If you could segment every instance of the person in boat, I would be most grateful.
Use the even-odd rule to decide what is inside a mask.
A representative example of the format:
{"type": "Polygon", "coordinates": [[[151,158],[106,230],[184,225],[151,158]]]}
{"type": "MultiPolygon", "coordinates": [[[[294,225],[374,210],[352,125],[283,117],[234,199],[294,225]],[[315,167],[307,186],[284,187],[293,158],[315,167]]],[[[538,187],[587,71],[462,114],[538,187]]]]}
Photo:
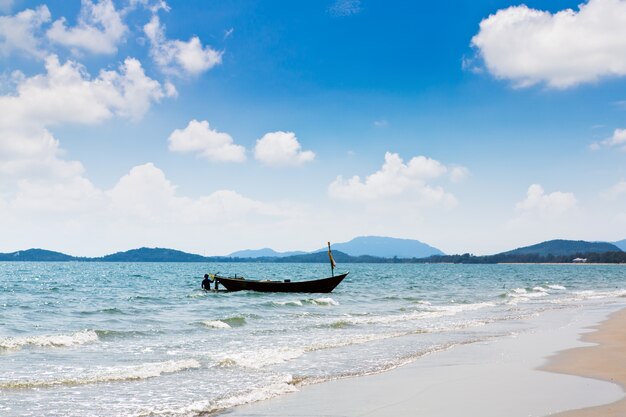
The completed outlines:
{"type": "Polygon", "coordinates": [[[208,274],[205,274],[201,285],[203,290],[210,290],[211,285],[211,281],[208,274]]]}

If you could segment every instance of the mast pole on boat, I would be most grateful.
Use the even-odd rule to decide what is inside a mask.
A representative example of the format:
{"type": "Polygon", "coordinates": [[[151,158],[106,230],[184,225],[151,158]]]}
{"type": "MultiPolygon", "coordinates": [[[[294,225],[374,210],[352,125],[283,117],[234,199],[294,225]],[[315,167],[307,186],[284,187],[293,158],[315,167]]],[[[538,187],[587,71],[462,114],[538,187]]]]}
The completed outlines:
{"type": "Polygon", "coordinates": [[[328,242],[328,253],[331,269],[331,274],[334,278],[334,268],[336,265],[331,252],[330,242],[328,242]]]}

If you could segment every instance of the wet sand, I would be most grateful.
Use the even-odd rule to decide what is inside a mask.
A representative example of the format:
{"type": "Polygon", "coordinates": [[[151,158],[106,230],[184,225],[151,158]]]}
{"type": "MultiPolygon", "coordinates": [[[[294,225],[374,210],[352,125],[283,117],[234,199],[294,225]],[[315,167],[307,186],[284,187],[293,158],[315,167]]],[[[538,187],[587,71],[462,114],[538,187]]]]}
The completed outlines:
{"type": "MultiPolygon", "coordinates": [[[[596,327],[596,331],[585,334],[581,340],[594,344],[590,346],[576,348],[564,351],[556,355],[544,369],[558,373],[582,376],[615,383],[625,389],[626,385],[626,308],[613,314],[605,321],[596,327]]],[[[556,417],[626,417],[626,397],[615,402],[604,405],[564,412],[552,415],[556,417]]]]}
{"type": "MultiPolygon", "coordinates": [[[[509,336],[456,347],[422,357],[413,363],[384,373],[332,381],[303,387],[297,392],[261,402],[231,409],[225,412],[230,417],[378,417],[399,416],[457,417],[462,416],[505,417],[551,416],[566,410],[579,409],[615,402],[623,398],[621,386],[606,381],[547,371],[539,368],[545,365],[547,358],[561,351],[588,345],[580,340],[580,334],[602,322],[619,306],[548,312],[537,317],[518,321],[518,331],[509,336]]],[[[609,414],[585,414],[597,416],[609,414]]]]}

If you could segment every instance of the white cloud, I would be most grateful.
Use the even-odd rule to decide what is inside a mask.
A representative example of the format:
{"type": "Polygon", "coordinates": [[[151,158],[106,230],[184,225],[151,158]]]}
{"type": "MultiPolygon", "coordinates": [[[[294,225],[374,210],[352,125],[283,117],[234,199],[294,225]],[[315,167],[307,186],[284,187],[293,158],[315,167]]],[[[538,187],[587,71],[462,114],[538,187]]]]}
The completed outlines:
{"type": "Polygon", "coordinates": [[[440,178],[451,170],[437,160],[421,156],[413,157],[406,165],[398,154],[387,152],[385,156],[385,162],[379,171],[367,176],[364,181],[357,175],[345,181],[340,175],[329,187],[329,195],[334,198],[348,200],[383,200],[390,197],[396,197],[415,201],[424,205],[442,204],[446,206],[453,206],[457,204],[456,198],[441,187],[429,185],[428,181],[440,178]]]}
{"type": "Polygon", "coordinates": [[[548,194],[546,194],[542,186],[538,184],[532,184],[528,189],[526,199],[516,204],[516,209],[522,212],[533,212],[545,215],[560,215],[567,211],[576,207],[577,202],[573,193],[556,191],[548,194]]]}
{"type": "Polygon", "coordinates": [[[41,180],[23,180],[19,182],[19,191],[12,202],[12,206],[15,210],[32,212],[71,214],[83,213],[99,209],[103,202],[103,193],[99,190],[88,180],[80,176],[74,176],[63,181],[57,180],[53,181],[41,180]]]}
{"type": "Polygon", "coordinates": [[[82,66],[70,60],[61,64],[56,56],[46,58],[46,73],[33,76],[20,78],[14,94],[0,96],[0,172],[16,176],[27,175],[69,177],[82,174],[83,170],[81,163],[63,160],[59,143],[47,129],[51,126],[68,123],[79,124],[94,124],[115,116],[126,117],[136,120],[142,117],[153,102],[161,100],[166,94],[158,82],[146,76],[138,60],[128,57],[117,71],[101,71],[97,78],[91,79],[82,66]]]}
{"type": "Polygon", "coordinates": [[[456,183],[457,182],[463,181],[465,179],[470,175],[469,171],[466,167],[458,166],[454,166],[450,168],[449,169],[449,176],[451,181],[456,183]]]}
{"type": "Polygon", "coordinates": [[[178,40],[170,40],[165,37],[165,27],[161,24],[157,15],[153,15],[151,21],[144,26],[144,32],[148,38],[151,44],[151,56],[157,64],[166,74],[174,74],[179,75],[181,71],[185,74],[193,75],[197,75],[210,69],[222,62],[222,52],[213,49],[209,46],[203,46],[200,40],[197,36],[193,36],[190,40],[186,42],[178,40]]]}
{"type": "Polygon", "coordinates": [[[389,125],[388,121],[384,119],[379,119],[381,120],[375,120],[373,124],[374,124],[375,127],[379,128],[383,128],[388,126],[389,125]]]}
{"type": "Polygon", "coordinates": [[[14,52],[19,51],[31,56],[38,58],[43,58],[44,54],[39,48],[40,43],[36,35],[36,33],[44,23],[50,21],[51,17],[49,9],[44,4],[34,9],[27,9],[12,16],[0,16],[0,53],[6,56],[14,52]]]}
{"type": "Polygon", "coordinates": [[[592,143],[589,147],[593,150],[597,150],[603,147],[618,147],[622,150],[626,150],[626,129],[615,129],[611,137],[599,142],[592,143]]]}
{"type": "Polygon", "coordinates": [[[336,0],[328,9],[329,14],[334,17],[343,17],[352,15],[357,14],[361,11],[361,0],[336,0]]]}
{"type": "Polygon", "coordinates": [[[607,200],[612,201],[616,200],[622,196],[626,196],[626,180],[621,180],[614,185],[610,188],[602,193],[602,196],[607,200]]]}
{"type": "Polygon", "coordinates": [[[138,5],[148,10],[154,14],[162,10],[166,11],[166,12],[170,10],[170,8],[165,0],[129,0],[127,9],[125,9],[126,11],[135,9],[138,5]]]}
{"type": "Polygon", "coordinates": [[[18,84],[16,94],[0,96],[0,112],[4,117],[0,123],[0,127],[9,125],[30,126],[34,125],[45,126],[63,123],[96,123],[117,115],[139,120],[149,108],[151,102],[160,100],[165,97],[165,93],[158,82],[146,76],[140,62],[133,58],[127,58],[117,71],[101,71],[97,78],[91,80],[83,66],[70,60],[62,64],[54,54],[46,59],[46,74],[25,78],[18,84]]]}
{"type": "Polygon", "coordinates": [[[472,38],[472,45],[477,48],[489,72],[497,78],[511,80],[517,87],[524,87],[540,83],[545,83],[552,88],[568,88],[582,83],[593,82],[605,77],[626,75],[626,1],[618,0],[590,0],[585,4],[581,4],[578,11],[568,9],[553,13],[529,8],[524,5],[503,9],[483,20],[480,24],[480,31],[472,38]]]}
{"type": "Polygon", "coordinates": [[[123,39],[128,30],[115,6],[111,0],[101,0],[95,4],[89,0],[82,0],[81,9],[77,25],[73,27],[67,27],[65,18],[57,19],[47,33],[47,37],[52,41],[70,48],[79,48],[93,53],[104,54],[112,54],[117,52],[117,46],[123,39]]]}
{"type": "Polygon", "coordinates": [[[182,153],[191,152],[198,153],[199,155],[212,161],[227,162],[242,162],[246,159],[244,146],[234,144],[233,138],[228,134],[210,128],[208,121],[191,120],[185,129],[177,129],[172,132],[168,139],[169,143],[169,150],[182,153]]]}
{"type": "Polygon", "coordinates": [[[315,157],[315,153],[311,151],[302,151],[301,146],[297,138],[293,132],[276,131],[267,133],[261,138],[256,141],[255,152],[255,158],[265,164],[272,166],[293,166],[300,165],[312,161],[315,157]]]}
{"type": "Polygon", "coordinates": [[[229,250],[239,249],[244,233],[246,242],[266,238],[273,231],[285,229],[284,224],[299,216],[300,209],[287,204],[267,203],[249,198],[231,190],[219,190],[194,198],[180,195],[176,186],[168,179],[163,171],[150,162],[133,168],[108,190],[99,189],[82,177],[50,181],[46,179],[19,181],[16,195],[8,197],[0,196],[0,228],[3,234],[2,248],[14,250],[24,247],[45,247],[80,255],[84,254],[99,255],[122,249],[144,246],[163,246],[198,252],[200,248],[210,248],[210,254],[222,254],[229,250]]]}
{"type": "Polygon", "coordinates": [[[250,199],[230,190],[219,190],[207,195],[195,199],[177,195],[177,187],[166,178],[164,172],[151,163],[146,163],[132,168],[129,173],[123,176],[111,190],[105,192],[112,210],[111,215],[122,217],[130,221],[139,221],[143,223],[159,224],[161,222],[177,224],[202,224],[241,220],[245,215],[254,214],[263,216],[276,217],[289,216],[288,212],[277,206],[250,199]]]}

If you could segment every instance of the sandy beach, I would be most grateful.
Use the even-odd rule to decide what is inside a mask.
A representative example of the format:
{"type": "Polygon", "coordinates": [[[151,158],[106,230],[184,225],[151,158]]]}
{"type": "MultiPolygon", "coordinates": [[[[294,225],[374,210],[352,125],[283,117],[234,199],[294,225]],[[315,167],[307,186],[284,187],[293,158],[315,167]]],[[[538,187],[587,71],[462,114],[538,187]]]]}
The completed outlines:
{"type": "MultiPolygon", "coordinates": [[[[626,308],[611,315],[609,319],[600,324],[596,331],[584,335],[583,340],[595,345],[573,349],[562,352],[555,356],[545,369],[550,371],[583,376],[618,383],[622,388],[626,387],[626,308]]],[[[615,402],[604,405],[576,410],[557,414],[558,417],[621,417],[626,416],[626,399],[622,399],[615,402]]]]}
{"type": "Polygon", "coordinates": [[[339,380],[303,387],[298,392],[266,401],[239,407],[227,412],[228,416],[247,417],[276,416],[318,416],[349,417],[404,416],[454,417],[463,415],[487,417],[536,417],[557,415],[561,417],[598,416],[625,416],[623,389],[616,383],[623,383],[626,373],[626,364],[618,359],[626,345],[626,338],[621,333],[626,315],[624,310],[614,314],[620,307],[609,306],[563,311],[555,311],[519,321],[519,332],[510,337],[460,346],[425,356],[410,364],[381,374],[339,380]],[[589,333],[593,327],[604,322],[598,332],[589,333]],[[589,342],[602,343],[601,349],[589,342]],[[551,366],[546,366],[549,357],[551,366]],[[580,336],[586,333],[583,341],[580,336]]]}

